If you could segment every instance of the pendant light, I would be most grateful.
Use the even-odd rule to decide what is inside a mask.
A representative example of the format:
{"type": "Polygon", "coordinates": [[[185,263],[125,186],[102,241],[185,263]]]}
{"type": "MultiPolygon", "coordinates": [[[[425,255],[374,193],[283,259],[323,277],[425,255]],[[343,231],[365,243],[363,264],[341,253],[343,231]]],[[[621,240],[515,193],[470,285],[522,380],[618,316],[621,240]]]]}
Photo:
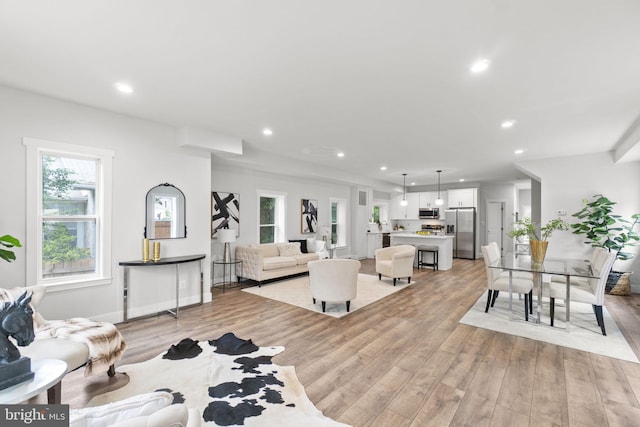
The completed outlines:
{"type": "Polygon", "coordinates": [[[440,175],[442,171],[443,170],[437,170],[438,176],[438,197],[435,202],[436,205],[443,205],[443,200],[440,196],[440,175]]]}
{"type": "Polygon", "coordinates": [[[403,173],[403,198],[400,203],[401,206],[406,206],[408,205],[408,201],[406,199],[406,173],[403,173]]]}

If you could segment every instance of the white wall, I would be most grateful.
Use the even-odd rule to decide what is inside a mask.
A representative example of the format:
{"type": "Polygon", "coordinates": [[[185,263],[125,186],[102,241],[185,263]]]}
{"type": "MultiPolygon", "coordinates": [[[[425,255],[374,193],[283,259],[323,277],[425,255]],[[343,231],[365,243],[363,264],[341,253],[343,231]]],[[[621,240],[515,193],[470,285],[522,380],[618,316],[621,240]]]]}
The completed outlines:
{"type": "MultiPolygon", "coordinates": [[[[234,167],[223,158],[214,156],[212,160],[211,186],[212,191],[231,192],[239,194],[240,202],[240,234],[236,242],[232,244],[232,249],[237,245],[256,244],[258,240],[258,190],[263,190],[286,193],[286,239],[312,238],[316,234],[301,234],[301,199],[313,199],[318,201],[318,226],[330,226],[330,198],[344,199],[348,208],[350,204],[349,186],[315,180],[276,174],[234,167]]],[[[211,243],[211,251],[212,257],[222,258],[222,244],[213,239],[211,243]]],[[[344,248],[337,253],[341,256],[349,255],[349,248],[344,248]]],[[[347,245],[351,245],[348,233],[347,238],[347,245]]],[[[350,218],[349,211],[346,218],[350,218]]]]}
{"type": "MultiPolygon", "coordinates": [[[[568,214],[564,218],[570,223],[576,220],[570,215],[582,209],[584,197],[590,200],[595,194],[601,194],[618,203],[613,212],[629,219],[631,214],[640,212],[640,162],[635,162],[615,164],[609,152],[585,155],[523,162],[518,164],[541,179],[541,219],[543,224],[555,217],[558,210],[564,210],[568,214]]],[[[557,232],[550,240],[548,251],[549,256],[564,256],[587,257],[591,247],[584,244],[583,236],[574,235],[569,232],[557,232]]],[[[640,283],[640,255],[627,262],[617,261],[614,265],[615,270],[634,271],[638,273],[631,276],[634,283],[640,283]]],[[[638,247],[632,249],[637,253],[638,247]]]]}
{"type": "MultiPolygon", "coordinates": [[[[150,188],[166,181],[181,189],[186,197],[188,237],[184,239],[161,240],[163,257],[196,254],[210,254],[210,154],[179,148],[177,144],[177,131],[172,127],[0,86],[0,158],[2,162],[3,182],[0,188],[0,234],[11,234],[26,242],[25,149],[22,143],[22,137],[29,137],[114,150],[113,172],[112,281],[109,285],[85,288],[61,292],[49,292],[42,306],[43,317],[50,319],[81,317],[117,322],[122,320],[122,270],[118,265],[119,261],[140,259],[144,223],[145,195],[150,188]]],[[[163,308],[169,304],[174,296],[175,269],[167,267],[132,272],[130,297],[134,303],[163,308]]],[[[0,263],[0,287],[31,285],[26,282],[25,262],[26,252],[24,247],[17,251],[17,261],[13,263],[0,263]]],[[[183,277],[188,280],[186,289],[181,290],[186,302],[199,298],[199,284],[195,285],[197,278],[196,263],[180,269],[183,277]]],[[[205,278],[209,277],[209,262],[204,262],[205,278]]],[[[205,296],[209,295],[207,279],[205,279],[205,296]]],[[[134,306],[129,315],[136,315],[134,306]]]]}
{"type": "MultiPolygon", "coordinates": [[[[503,241],[505,252],[513,251],[512,240],[508,235],[514,220],[514,214],[516,210],[514,204],[514,200],[515,188],[513,184],[507,183],[490,183],[482,185],[479,189],[478,216],[478,234],[480,245],[487,245],[487,228],[486,221],[487,203],[492,202],[504,202],[503,229],[503,241]]],[[[480,259],[482,255],[478,247],[476,256],[480,259]]]]}

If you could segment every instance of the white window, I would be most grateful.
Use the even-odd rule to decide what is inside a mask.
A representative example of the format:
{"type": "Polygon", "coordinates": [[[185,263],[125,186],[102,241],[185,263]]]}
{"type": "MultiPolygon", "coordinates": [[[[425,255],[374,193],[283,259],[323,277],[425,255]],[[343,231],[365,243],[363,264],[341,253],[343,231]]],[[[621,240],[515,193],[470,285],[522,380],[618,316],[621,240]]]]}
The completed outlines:
{"type": "Polygon", "coordinates": [[[77,287],[97,284],[110,283],[111,277],[111,188],[112,151],[40,140],[24,138],[23,141],[27,148],[27,282],[41,285],[77,287]]]}
{"type": "Polygon", "coordinates": [[[285,241],[285,216],[286,194],[269,192],[258,191],[259,242],[262,243],[277,243],[285,241]]]}
{"type": "Polygon", "coordinates": [[[330,199],[331,213],[331,217],[330,221],[331,225],[331,243],[337,246],[346,246],[347,224],[346,217],[347,219],[347,213],[346,208],[347,204],[346,200],[340,199],[330,199]]]}

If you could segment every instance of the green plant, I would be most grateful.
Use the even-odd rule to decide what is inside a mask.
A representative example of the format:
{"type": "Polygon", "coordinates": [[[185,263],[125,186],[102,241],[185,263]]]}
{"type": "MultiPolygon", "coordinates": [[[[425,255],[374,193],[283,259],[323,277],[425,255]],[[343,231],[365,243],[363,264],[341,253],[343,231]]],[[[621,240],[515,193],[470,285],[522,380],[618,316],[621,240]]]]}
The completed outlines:
{"type": "Polygon", "coordinates": [[[585,236],[587,240],[584,242],[594,247],[600,247],[615,253],[618,260],[627,260],[633,258],[633,253],[622,251],[626,248],[636,246],[640,241],[640,236],[635,230],[640,220],[640,213],[633,214],[630,220],[624,219],[619,215],[613,214],[613,207],[616,203],[599,194],[594,196],[592,201],[583,200],[584,207],[572,215],[580,221],[571,225],[572,233],[585,236]]]}
{"type": "Polygon", "coordinates": [[[551,219],[547,224],[540,228],[540,232],[538,232],[538,227],[532,221],[530,217],[524,217],[526,218],[514,222],[514,228],[509,232],[509,236],[514,238],[527,236],[531,240],[540,240],[545,241],[549,239],[555,230],[569,230],[569,224],[565,221],[559,218],[551,219]]]}
{"type": "MultiPolygon", "coordinates": [[[[7,248],[20,247],[22,246],[18,239],[10,235],[4,235],[0,237],[0,245],[7,248]]],[[[12,250],[4,249],[0,248],[0,258],[1,258],[8,262],[14,261],[16,258],[15,254],[12,250]]]]}

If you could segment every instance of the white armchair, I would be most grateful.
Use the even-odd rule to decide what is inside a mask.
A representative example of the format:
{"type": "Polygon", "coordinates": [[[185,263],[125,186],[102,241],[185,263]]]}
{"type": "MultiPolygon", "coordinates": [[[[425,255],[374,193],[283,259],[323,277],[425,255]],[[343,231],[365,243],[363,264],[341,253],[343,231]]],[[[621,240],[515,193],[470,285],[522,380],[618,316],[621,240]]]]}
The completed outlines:
{"type": "Polygon", "coordinates": [[[406,277],[410,284],[413,271],[416,248],[411,245],[398,245],[375,250],[376,272],[379,276],[380,281],[383,275],[393,279],[393,285],[396,286],[396,279],[402,278],[406,277]]]}
{"type": "Polygon", "coordinates": [[[200,415],[196,409],[190,408],[183,404],[173,404],[173,394],[162,391],[138,395],[126,399],[98,406],[70,410],[70,427],[151,427],[155,426],[188,427],[196,427],[201,425],[200,415]]]}
{"type": "Polygon", "coordinates": [[[346,310],[349,312],[351,301],[356,298],[357,290],[357,280],[361,264],[359,261],[350,259],[322,259],[324,260],[311,261],[308,263],[311,292],[314,305],[318,299],[321,303],[323,313],[326,309],[326,302],[346,302],[346,310]]]}

